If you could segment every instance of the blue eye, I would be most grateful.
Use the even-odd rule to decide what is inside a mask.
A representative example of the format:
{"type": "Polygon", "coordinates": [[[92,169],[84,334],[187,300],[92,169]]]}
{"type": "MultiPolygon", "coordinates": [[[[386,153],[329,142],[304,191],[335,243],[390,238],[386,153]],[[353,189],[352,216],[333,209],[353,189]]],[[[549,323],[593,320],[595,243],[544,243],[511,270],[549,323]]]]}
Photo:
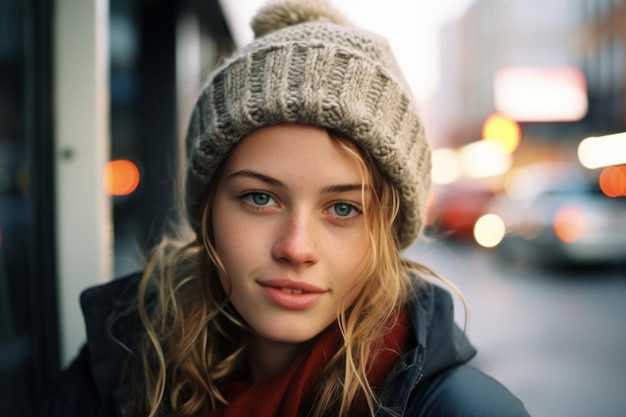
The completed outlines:
{"type": "Polygon", "coordinates": [[[272,199],[273,198],[269,195],[265,193],[257,192],[253,192],[246,194],[244,197],[247,201],[255,205],[262,206],[269,204],[272,199]]]}
{"type": "Polygon", "coordinates": [[[347,217],[355,215],[360,213],[359,209],[353,205],[348,203],[340,202],[332,206],[332,210],[337,216],[342,217],[347,217]]]}

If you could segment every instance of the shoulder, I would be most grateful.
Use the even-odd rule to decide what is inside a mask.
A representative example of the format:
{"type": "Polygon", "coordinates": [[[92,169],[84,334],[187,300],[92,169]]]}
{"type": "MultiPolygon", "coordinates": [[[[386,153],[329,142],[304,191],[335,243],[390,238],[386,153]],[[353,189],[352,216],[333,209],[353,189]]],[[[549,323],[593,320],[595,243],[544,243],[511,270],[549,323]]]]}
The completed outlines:
{"type": "Polygon", "coordinates": [[[125,355],[140,330],[140,323],[137,316],[133,311],[141,272],[103,284],[91,287],[83,291],[80,299],[86,326],[87,341],[76,358],[60,374],[43,408],[43,417],[84,416],[118,415],[115,410],[127,386],[121,381],[120,374],[125,355]]]}
{"type": "Polygon", "coordinates": [[[417,287],[407,307],[414,326],[415,348],[404,359],[402,371],[389,380],[390,386],[385,388],[389,396],[384,403],[394,408],[405,410],[404,416],[423,417],[489,417],[493,416],[516,417],[527,417],[528,415],[522,403],[509,390],[496,380],[467,364],[476,352],[462,329],[454,323],[453,300],[451,294],[446,290],[436,285],[422,285],[417,287]],[[405,385],[406,381],[411,381],[410,386],[416,387],[411,391],[400,389],[398,384],[405,385]]]}
{"type": "Polygon", "coordinates": [[[132,301],[136,295],[138,284],[142,274],[140,273],[136,273],[102,284],[93,286],[86,289],[82,292],[80,297],[81,307],[86,317],[92,314],[102,313],[105,310],[114,309],[122,304],[132,301]]]}
{"type": "MultiPolygon", "coordinates": [[[[80,302],[86,328],[88,341],[99,339],[106,335],[116,327],[127,327],[135,322],[133,318],[137,299],[137,292],[142,273],[136,273],[109,282],[88,288],[81,293],[80,302]]],[[[131,329],[118,329],[126,332],[131,329]]]]}
{"type": "Polygon", "coordinates": [[[409,399],[406,416],[471,417],[529,417],[528,413],[519,399],[514,396],[509,390],[496,380],[473,367],[465,364],[452,367],[420,383],[409,399]]]}
{"type": "Polygon", "coordinates": [[[81,308],[83,313],[89,348],[93,351],[101,347],[107,350],[114,344],[121,342],[128,344],[132,342],[133,337],[138,329],[139,317],[136,307],[138,287],[142,274],[139,273],[116,279],[110,282],[89,288],[83,291],[80,298],[81,308]]]}
{"type": "Polygon", "coordinates": [[[432,322],[443,321],[448,322],[453,320],[453,314],[454,304],[452,296],[448,290],[429,282],[417,281],[411,292],[410,297],[406,306],[410,315],[422,322],[423,331],[428,331],[432,322]]]}
{"type": "Polygon", "coordinates": [[[417,363],[422,369],[422,374],[427,378],[454,365],[467,362],[476,354],[476,350],[471,344],[464,330],[457,325],[454,318],[454,304],[451,294],[446,290],[436,285],[424,283],[416,287],[407,306],[407,311],[413,325],[415,346],[420,347],[424,358],[413,359],[412,363],[417,363]]]}

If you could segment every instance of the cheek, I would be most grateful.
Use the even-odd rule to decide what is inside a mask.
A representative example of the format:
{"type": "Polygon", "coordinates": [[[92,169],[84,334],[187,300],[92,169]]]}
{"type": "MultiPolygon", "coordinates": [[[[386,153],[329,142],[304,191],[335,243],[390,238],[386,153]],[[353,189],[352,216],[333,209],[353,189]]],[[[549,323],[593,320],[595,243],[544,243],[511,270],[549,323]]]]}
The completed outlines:
{"type": "MultiPolygon", "coordinates": [[[[361,276],[365,271],[370,263],[371,255],[371,251],[369,238],[366,233],[361,233],[359,237],[344,245],[343,252],[343,256],[337,257],[339,262],[341,262],[347,265],[353,270],[355,274],[361,276]]],[[[340,253],[337,247],[335,253],[340,253]]]]}
{"type": "Polygon", "coordinates": [[[262,244],[260,234],[234,213],[232,207],[216,204],[213,211],[214,248],[223,268],[219,273],[220,281],[225,292],[234,291],[240,282],[250,275],[258,267],[262,244]]]}
{"type": "Polygon", "coordinates": [[[214,244],[216,250],[222,262],[226,262],[232,255],[232,249],[237,246],[238,236],[237,222],[233,213],[233,209],[229,203],[228,198],[224,195],[224,191],[218,188],[215,198],[211,214],[214,244]]]}
{"type": "Polygon", "coordinates": [[[343,257],[337,257],[337,269],[342,269],[344,299],[348,305],[352,303],[368,282],[367,273],[369,268],[371,256],[368,244],[356,243],[348,253],[343,257]]]}
{"type": "Polygon", "coordinates": [[[352,286],[348,288],[344,297],[344,304],[346,307],[352,305],[367,283],[365,279],[361,279],[355,282],[354,282],[352,286]]]}
{"type": "Polygon", "coordinates": [[[232,268],[242,267],[250,262],[258,251],[256,248],[259,239],[255,238],[255,233],[249,229],[242,228],[240,224],[224,222],[214,229],[215,235],[214,234],[215,249],[226,270],[230,272],[232,268]]]}

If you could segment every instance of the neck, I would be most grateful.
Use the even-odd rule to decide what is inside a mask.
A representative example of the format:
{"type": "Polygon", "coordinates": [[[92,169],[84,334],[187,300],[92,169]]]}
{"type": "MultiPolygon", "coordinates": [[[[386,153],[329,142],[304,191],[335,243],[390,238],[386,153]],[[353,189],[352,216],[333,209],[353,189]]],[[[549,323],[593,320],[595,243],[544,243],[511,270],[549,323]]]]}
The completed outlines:
{"type": "Polygon", "coordinates": [[[253,383],[258,383],[281,374],[287,369],[296,361],[302,350],[302,345],[293,343],[285,343],[269,341],[258,336],[252,336],[248,349],[248,364],[253,383]]]}

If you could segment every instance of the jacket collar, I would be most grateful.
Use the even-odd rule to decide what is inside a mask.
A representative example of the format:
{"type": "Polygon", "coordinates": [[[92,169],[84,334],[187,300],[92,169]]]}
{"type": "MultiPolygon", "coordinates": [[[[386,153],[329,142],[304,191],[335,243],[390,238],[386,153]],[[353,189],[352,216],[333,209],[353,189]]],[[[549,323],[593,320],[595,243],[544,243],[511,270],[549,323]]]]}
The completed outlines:
{"type": "Polygon", "coordinates": [[[116,407],[117,415],[121,415],[119,404],[124,403],[129,390],[128,376],[130,368],[126,372],[124,381],[121,366],[132,358],[130,351],[138,334],[141,325],[138,315],[134,309],[138,284],[141,274],[134,274],[125,278],[117,279],[108,283],[87,289],[81,294],[80,301],[85,321],[92,372],[94,380],[104,407],[111,414],[116,407]]]}
{"type": "Polygon", "coordinates": [[[420,284],[416,286],[406,309],[413,326],[414,347],[406,353],[394,367],[386,381],[381,396],[381,401],[385,408],[380,410],[377,415],[382,416],[389,409],[394,411],[400,415],[404,415],[410,395],[417,385],[423,380],[449,367],[466,362],[472,358],[476,352],[464,333],[454,322],[453,309],[453,302],[450,293],[435,285],[429,284],[420,284]]]}

